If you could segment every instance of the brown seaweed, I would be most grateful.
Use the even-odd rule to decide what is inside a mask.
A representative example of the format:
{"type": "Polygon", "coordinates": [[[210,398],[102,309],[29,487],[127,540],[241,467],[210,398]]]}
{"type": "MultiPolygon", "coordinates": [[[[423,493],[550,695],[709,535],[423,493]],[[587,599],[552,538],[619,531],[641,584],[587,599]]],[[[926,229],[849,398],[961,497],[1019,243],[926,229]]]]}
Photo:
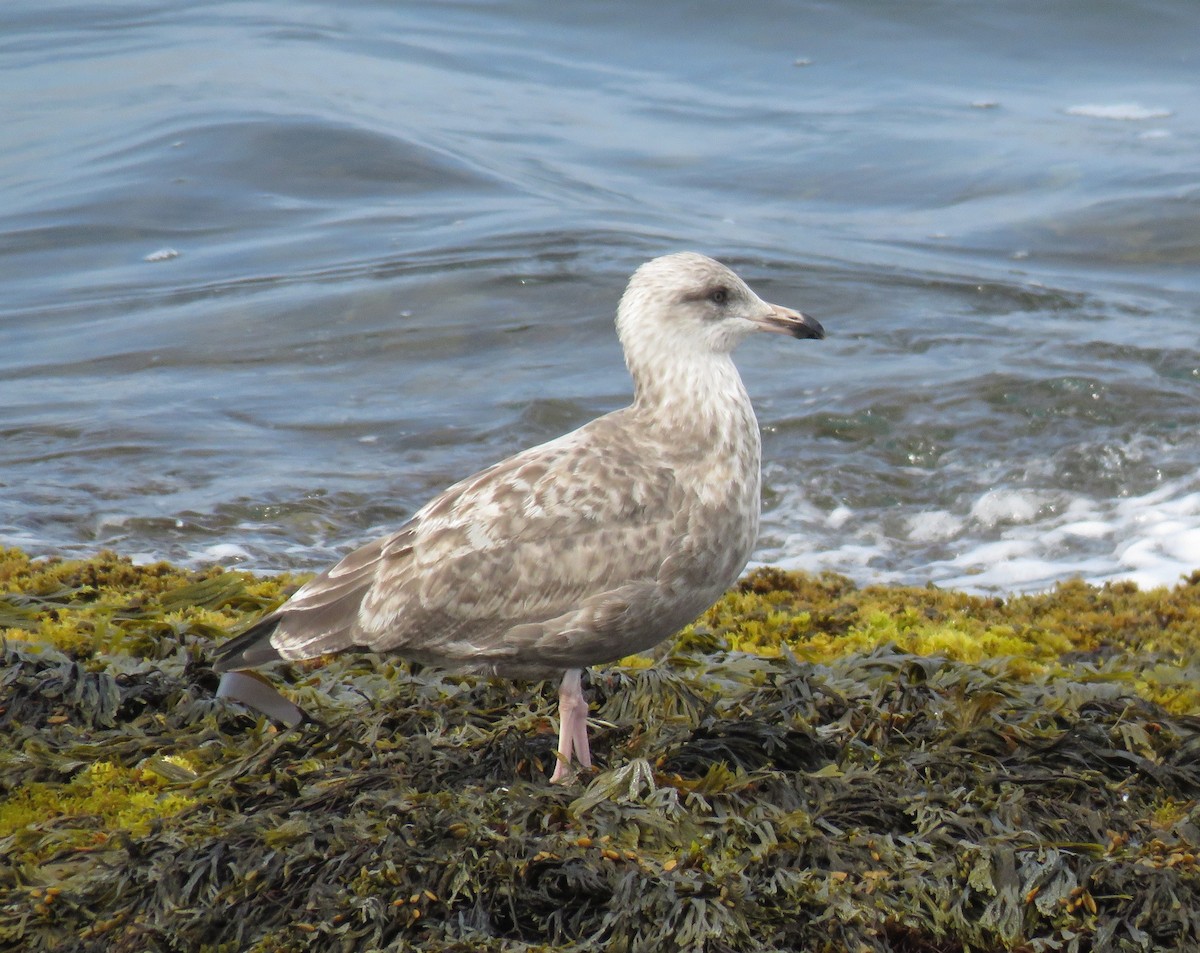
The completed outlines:
{"type": "Polygon", "coordinates": [[[109,554],[76,563],[34,561],[10,550],[0,560],[0,617],[6,627],[0,683],[0,949],[106,951],[438,950],[808,951],[1192,950],[1200,948],[1200,712],[1196,692],[1200,577],[1167,591],[1067,584],[1052,593],[1001,600],[928,589],[857,587],[840,577],[758,572],[658,654],[593,672],[589,689],[598,770],[563,788],[546,783],[553,760],[553,687],[453,677],[370,656],[341,657],[321,667],[279,667],[275,677],[320,722],[286,730],[217,700],[208,657],[227,631],[273,604],[293,585],[234,572],[133,566],[109,554]]]}

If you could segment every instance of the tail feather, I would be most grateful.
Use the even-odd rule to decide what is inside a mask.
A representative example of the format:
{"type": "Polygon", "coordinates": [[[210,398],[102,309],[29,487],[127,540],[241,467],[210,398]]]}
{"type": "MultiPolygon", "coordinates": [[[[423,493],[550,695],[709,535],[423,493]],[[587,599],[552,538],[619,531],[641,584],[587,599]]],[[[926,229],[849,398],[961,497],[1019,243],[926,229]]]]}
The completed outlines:
{"type": "Polygon", "coordinates": [[[290,727],[294,727],[306,721],[314,721],[301,708],[278,692],[269,682],[256,673],[244,671],[229,671],[222,674],[216,697],[240,703],[290,727]]]}

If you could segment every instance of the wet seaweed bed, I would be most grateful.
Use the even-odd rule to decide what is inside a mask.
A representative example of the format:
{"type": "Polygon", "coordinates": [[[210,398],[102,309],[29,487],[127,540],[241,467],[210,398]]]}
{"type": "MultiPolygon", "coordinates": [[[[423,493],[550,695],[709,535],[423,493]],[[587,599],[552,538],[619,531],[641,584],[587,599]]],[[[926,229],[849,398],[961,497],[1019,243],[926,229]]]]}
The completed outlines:
{"type": "Polygon", "coordinates": [[[76,563],[37,559],[0,550],[0,727],[0,948],[33,951],[535,950],[722,951],[1194,950],[1200,947],[1200,664],[1200,572],[1170,591],[1068,583],[1047,594],[998,600],[930,589],[856,587],[845,578],[759,571],[656,655],[592,672],[589,693],[597,769],[562,787],[546,783],[554,752],[553,687],[449,676],[366,655],[342,657],[321,666],[278,666],[273,674],[315,721],[287,731],[217,698],[208,658],[228,632],[279,601],[296,580],[131,564],[109,553],[76,563]]]}

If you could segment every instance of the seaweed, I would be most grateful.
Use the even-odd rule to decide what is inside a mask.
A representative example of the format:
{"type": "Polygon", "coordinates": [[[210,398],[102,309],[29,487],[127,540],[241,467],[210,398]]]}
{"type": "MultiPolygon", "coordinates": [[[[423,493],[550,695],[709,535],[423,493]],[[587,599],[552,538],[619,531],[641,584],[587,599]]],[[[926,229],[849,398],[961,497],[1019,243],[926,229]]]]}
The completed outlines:
{"type": "Polygon", "coordinates": [[[1015,951],[1186,950],[1200,949],[1200,707],[1195,646],[1200,638],[1200,573],[1168,591],[1065,583],[1049,593],[1000,599],[924,588],[858,587],[844,577],[759,570],[656,653],[590,673],[595,770],[562,787],[546,782],[554,761],[553,686],[454,676],[364,654],[273,670],[272,677],[318,721],[286,730],[216,698],[209,657],[228,633],[279,602],[296,582],[222,570],[135,565],[108,553],[83,561],[35,560],[13,550],[0,552],[0,728],[0,949],[88,951],[480,950],[755,951],[1015,951]]]}

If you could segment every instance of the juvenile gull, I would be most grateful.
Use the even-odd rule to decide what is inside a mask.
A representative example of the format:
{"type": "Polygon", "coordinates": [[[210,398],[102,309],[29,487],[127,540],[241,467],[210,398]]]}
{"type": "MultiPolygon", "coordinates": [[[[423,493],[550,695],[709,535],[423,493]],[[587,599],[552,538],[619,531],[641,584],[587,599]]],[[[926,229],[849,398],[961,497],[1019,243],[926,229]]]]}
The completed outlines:
{"type": "Polygon", "coordinates": [[[764,302],[728,267],[696,253],[678,253],[639,266],[621,298],[615,323],[635,389],[634,403],[556,439],[517,454],[446,489],[392,534],[361,547],[300,588],[288,601],[224,646],[214,668],[227,673],[280,659],[299,660],[354,648],[386,653],[453,670],[535,679],[560,676],[558,761],[551,782],[567,778],[572,757],[591,767],[582,668],[648,649],[689,622],[714,603],[742,572],[756,542],[760,506],[760,435],[753,409],[730,353],[752,331],[772,331],[798,338],[823,338],[821,324],[797,312],[764,302]]]}

